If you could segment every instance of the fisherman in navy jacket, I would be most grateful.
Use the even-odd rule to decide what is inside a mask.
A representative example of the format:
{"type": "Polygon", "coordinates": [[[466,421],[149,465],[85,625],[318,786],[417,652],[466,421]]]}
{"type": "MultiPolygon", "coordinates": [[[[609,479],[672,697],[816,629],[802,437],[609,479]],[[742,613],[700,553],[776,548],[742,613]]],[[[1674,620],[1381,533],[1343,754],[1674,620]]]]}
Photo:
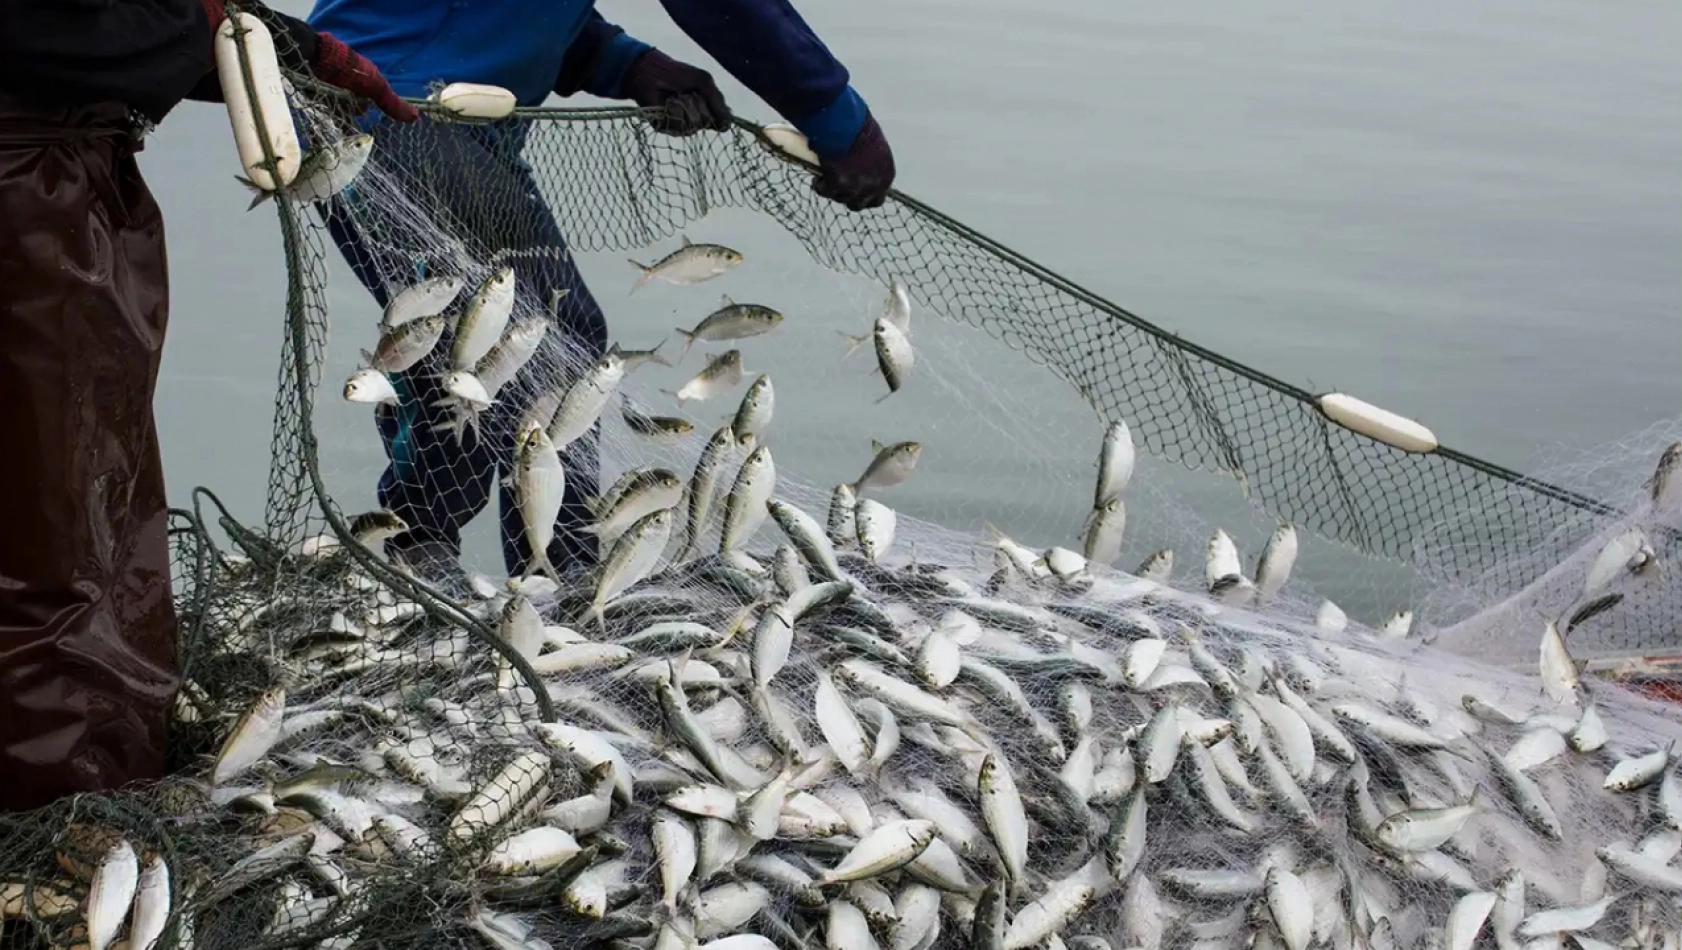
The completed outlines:
{"type": "MultiPolygon", "coordinates": [[[[432,581],[458,593],[467,589],[460,561],[461,529],[485,507],[499,470],[501,535],[505,565],[511,575],[524,574],[530,557],[514,496],[513,447],[517,422],[536,396],[572,379],[607,350],[606,320],[567,253],[564,239],[520,154],[527,124],[474,125],[423,121],[410,124],[378,123],[372,162],[416,193],[419,206],[449,219],[438,222],[478,260],[504,259],[515,267],[521,297],[555,303],[554,321],[536,357],[500,394],[475,433],[449,433],[449,409],[440,406],[443,348],[394,381],[400,397],[397,408],[381,407],[375,416],[390,462],[378,485],[379,501],[404,519],[410,530],[388,541],[386,549],[432,581]]],[[[401,95],[421,98],[439,83],[480,83],[508,88],[523,106],[540,105],[552,91],[566,97],[580,92],[664,110],[654,127],[672,136],[730,129],[732,116],[711,76],[629,36],[595,10],[593,0],[317,0],[310,24],[343,39],[373,62],[401,95]]],[[[785,0],[660,0],[669,17],[722,66],[804,134],[821,161],[813,190],[857,212],[881,205],[894,179],[894,160],[882,131],[844,68],[785,0]]],[[[355,192],[330,206],[327,225],[352,268],[381,305],[425,271],[427,248],[395,247],[389,234],[405,230],[373,227],[382,238],[369,241],[371,208],[348,208],[355,192]]],[[[590,570],[600,557],[587,501],[599,491],[598,428],[563,451],[568,486],[548,558],[562,572],[590,570]]]]}

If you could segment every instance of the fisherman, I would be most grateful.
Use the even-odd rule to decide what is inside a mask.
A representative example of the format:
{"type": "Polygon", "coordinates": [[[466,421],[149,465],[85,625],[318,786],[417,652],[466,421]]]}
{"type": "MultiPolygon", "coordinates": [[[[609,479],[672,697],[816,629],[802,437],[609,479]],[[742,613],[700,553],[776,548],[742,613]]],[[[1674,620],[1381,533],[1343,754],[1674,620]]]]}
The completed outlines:
{"type": "MultiPolygon", "coordinates": [[[[527,125],[423,121],[410,126],[377,123],[371,165],[403,183],[482,264],[495,259],[515,267],[520,296],[556,307],[540,350],[486,414],[475,434],[452,432],[441,380],[447,345],[395,380],[400,404],[375,411],[389,463],[377,486],[378,499],[411,527],[387,542],[387,552],[455,594],[465,593],[460,530],[485,507],[500,468],[500,538],[509,575],[525,574],[530,556],[516,503],[512,461],[518,421],[539,393],[574,379],[608,347],[605,318],[566,250],[566,241],[520,154],[527,125]]],[[[629,36],[593,9],[593,0],[530,0],[464,3],[434,0],[318,0],[310,18],[314,26],[348,38],[384,69],[399,93],[420,98],[438,83],[468,82],[504,87],[525,107],[582,92],[664,109],[653,127],[676,137],[731,128],[731,113],[711,75],[629,36]]],[[[817,193],[857,211],[880,206],[894,178],[894,161],[884,134],[843,67],[785,0],[661,0],[669,16],[719,63],[807,136],[822,165],[813,185],[817,193]]],[[[424,275],[426,261],[362,232],[380,209],[346,210],[353,195],[337,197],[327,214],[329,227],[347,261],[380,305],[424,275]]],[[[567,484],[548,559],[562,572],[589,570],[600,556],[586,500],[598,492],[598,425],[563,451],[567,484]]]]}
{"type": "MultiPolygon", "coordinates": [[[[212,36],[226,18],[222,0],[69,3],[64,0],[8,0],[0,5],[0,407],[0,444],[7,446],[0,474],[0,783],[0,811],[28,810],[69,794],[108,790],[164,772],[166,712],[179,683],[164,484],[152,404],[167,316],[167,274],[163,221],[134,160],[144,133],[185,98],[220,102],[212,36]]],[[[284,63],[375,103],[400,122],[417,117],[373,67],[346,44],[298,19],[246,4],[272,31],[284,63]]]]}

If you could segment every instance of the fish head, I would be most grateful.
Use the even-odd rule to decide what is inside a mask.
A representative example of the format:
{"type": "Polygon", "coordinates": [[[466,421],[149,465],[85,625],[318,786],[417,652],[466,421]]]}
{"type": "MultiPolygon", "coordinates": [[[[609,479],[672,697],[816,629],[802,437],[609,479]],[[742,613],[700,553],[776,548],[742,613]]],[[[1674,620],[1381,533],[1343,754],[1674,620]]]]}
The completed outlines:
{"type": "Polygon", "coordinates": [[[446,391],[468,403],[475,406],[488,406],[491,399],[482,382],[470,373],[463,371],[454,371],[446,379],[446,391]]]}
{"type": "Polygon", "coordinates": [[[909,441],[900,443],[892,449],[894,458],[903,464],[915,464],[920,458],[924,446],[919,442],[909,441]]]}
{"type": "Polygon", "coordinates": [[[479,289],[479,296],[498,295],[511,292],[515,281],[515,273],[512,266],[505,265],[495,270],[484,280],[479,289]]]}
{"type": "Polygon", "coordinates": [[[735,267],[744,262],[744,255],[734,249],[718,245],[712,252],[713,259],[726,267],[735,267]]]}

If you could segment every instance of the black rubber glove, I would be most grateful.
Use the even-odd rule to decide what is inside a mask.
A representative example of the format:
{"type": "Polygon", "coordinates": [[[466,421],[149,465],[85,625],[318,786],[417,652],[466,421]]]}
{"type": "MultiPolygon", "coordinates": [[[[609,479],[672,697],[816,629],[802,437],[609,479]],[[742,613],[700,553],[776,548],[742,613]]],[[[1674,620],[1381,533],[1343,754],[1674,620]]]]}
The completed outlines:
{"type": "Polygon", "coordinates": [[[727,131],[731,126],[731,113],[713,79],[706,71],[673,59],[656,49],[651,49],[637,58],[627,70],[621,86],[624,96],[645,108],[664,108],[664,115],[649,120],[657,130],[669,135],[686,136],[702,130],[727,131]]]}
{"type": "Polygon", "coordinates": [[[851,210],[860,211],[882,205],[895,177],[894,159],[884,134],[873,116],[867,115],[866,122],[848,150],[840,156],[820,161],[820,174],[813,180],[813,188],[819,195],[843,204],[851,210]]]}

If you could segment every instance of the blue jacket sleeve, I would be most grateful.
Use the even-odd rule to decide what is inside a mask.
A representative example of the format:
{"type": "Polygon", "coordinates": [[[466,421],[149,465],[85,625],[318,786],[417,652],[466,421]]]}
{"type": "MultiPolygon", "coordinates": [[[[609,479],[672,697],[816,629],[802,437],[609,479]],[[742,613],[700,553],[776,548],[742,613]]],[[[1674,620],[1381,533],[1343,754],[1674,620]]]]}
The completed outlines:
{"type": "Polygon", "coordinates": [[[848,150],[867,119],[867,108],[863,99],[849,85],[850,75],[786,0],[660,0],[672,20],[723,67],[804,134],[820,157],[835,157],[848,150]]]}
{"type": "Polygon", "coordinates": [[[555,88],[557,95],[568,96],[581,92],[609,99],[620,98],[624,76],[632,63],[652,46],[628,36],[620,27],[609,22],[593,9],[588,20],[565,54],[555,88]]]}

